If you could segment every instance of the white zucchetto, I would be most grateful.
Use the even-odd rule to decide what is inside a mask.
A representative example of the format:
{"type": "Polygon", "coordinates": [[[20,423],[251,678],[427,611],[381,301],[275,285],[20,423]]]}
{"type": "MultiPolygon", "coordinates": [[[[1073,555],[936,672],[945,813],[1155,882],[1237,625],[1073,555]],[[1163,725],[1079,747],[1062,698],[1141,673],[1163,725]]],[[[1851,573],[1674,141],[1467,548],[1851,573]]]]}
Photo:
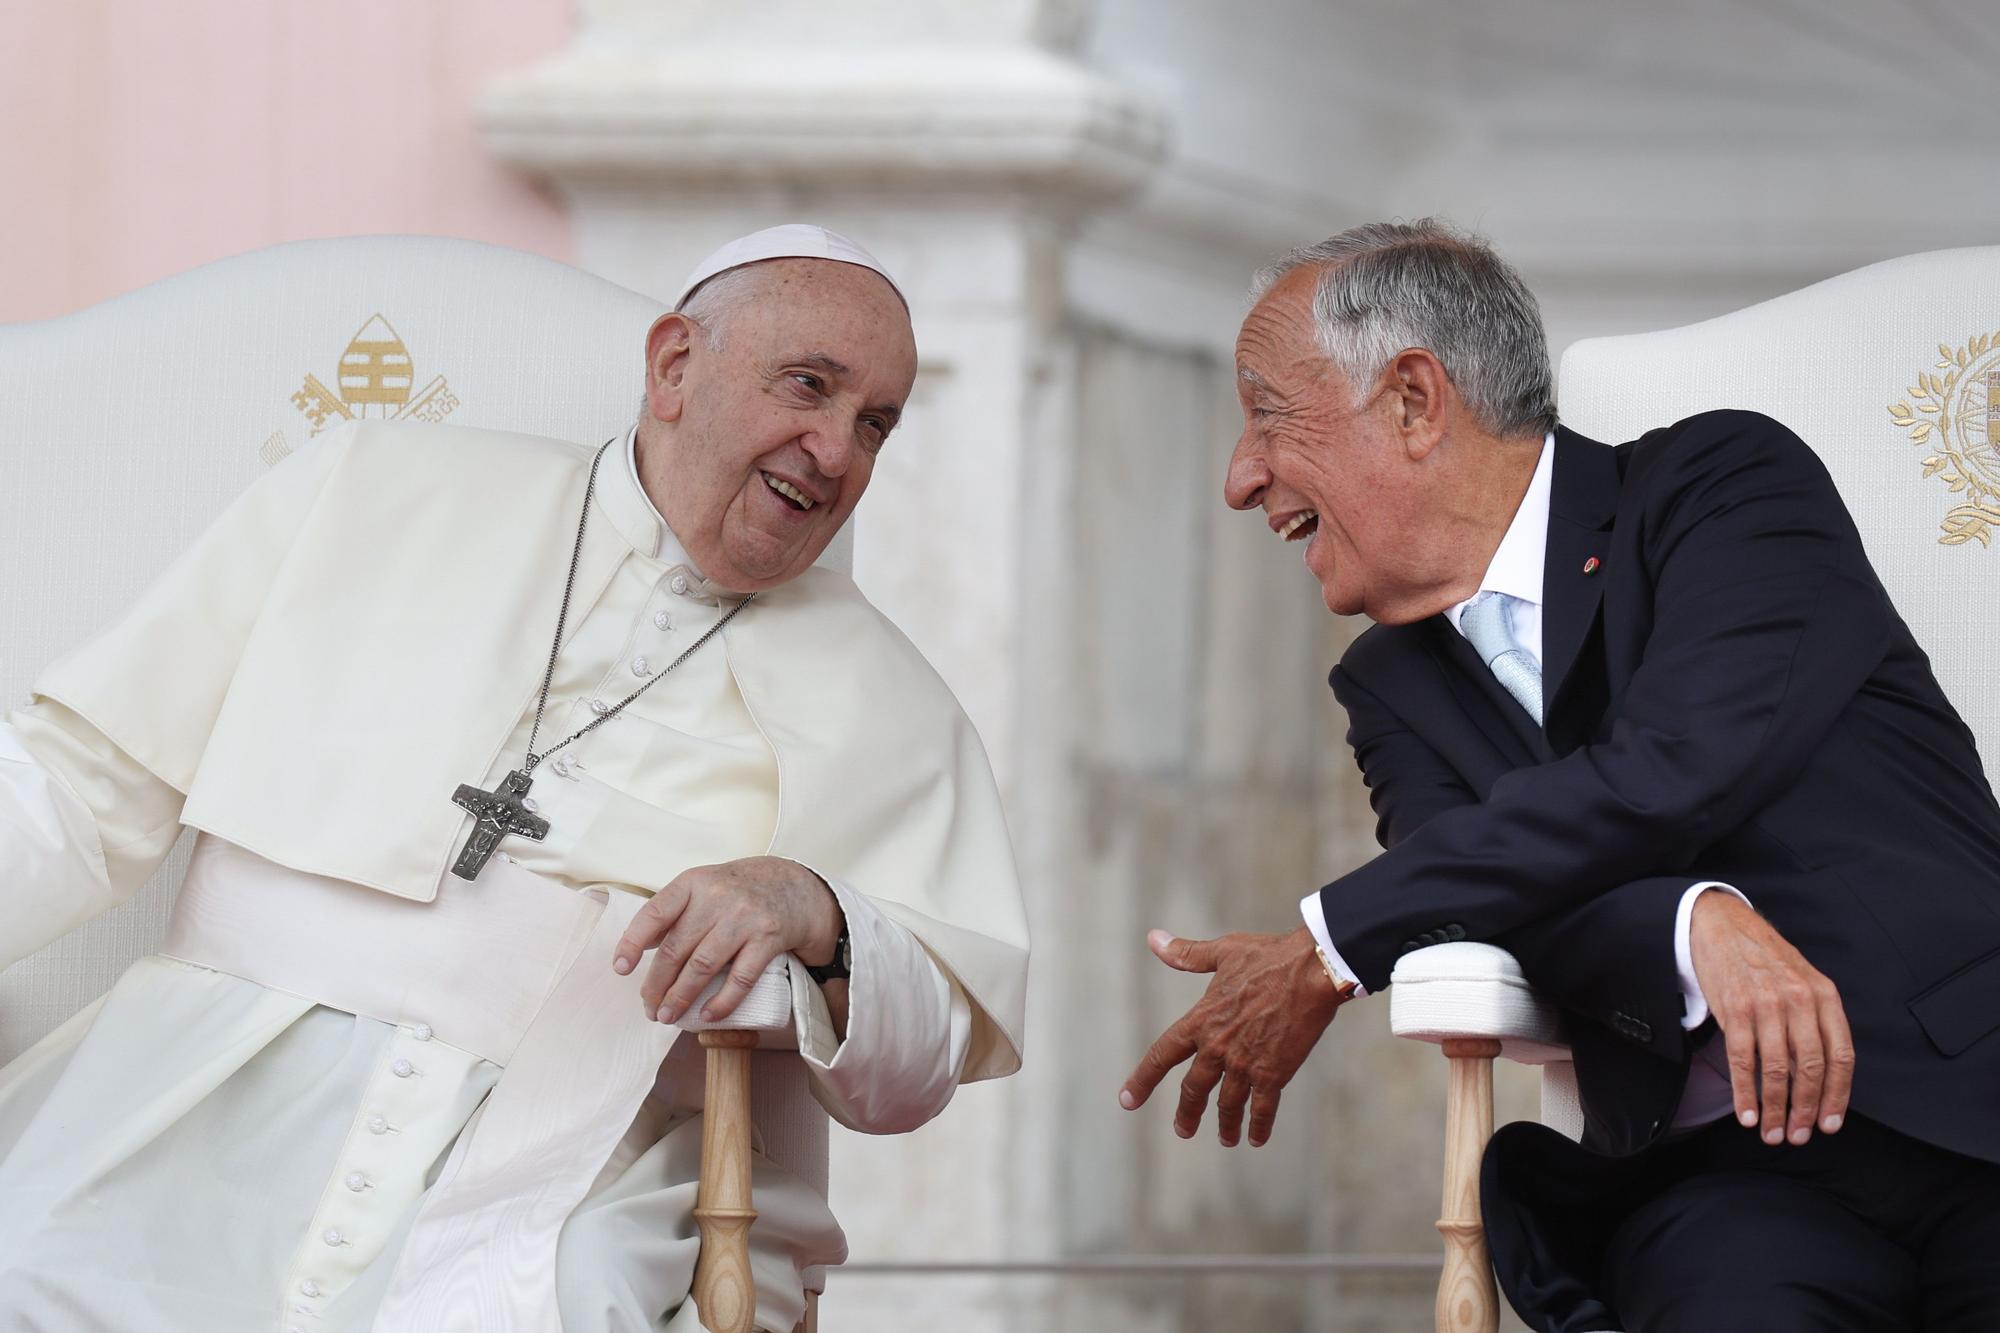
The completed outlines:
{"type": "Polygon", "coordinates": [[[679,311],[693,292],[712,277],[743,265],[785,258],[806,258],[827,260],[857,265],[883,276],[907,307],[907,298],[879,261],[850,238],[817,225],[794,223],[769,227],[728,242],[706,257],[689,275],[674,299],[673,308],[679,311]]]}

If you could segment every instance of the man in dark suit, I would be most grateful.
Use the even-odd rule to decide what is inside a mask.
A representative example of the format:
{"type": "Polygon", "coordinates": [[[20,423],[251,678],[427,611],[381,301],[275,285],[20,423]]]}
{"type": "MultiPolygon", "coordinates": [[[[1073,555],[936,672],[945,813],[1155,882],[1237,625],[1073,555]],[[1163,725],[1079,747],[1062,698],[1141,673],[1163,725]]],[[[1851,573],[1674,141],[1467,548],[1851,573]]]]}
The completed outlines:
{"type": "Polygon", "coordinates": [[[1175,1125],[1192,1136],[1215,1093],[1222,1142],[1268,1139],[1281,1090],[1344,1001],[1384,986],[1400,953],[1452,939],[1495,941],[1568,1013],[1587,1126],[1581,1146],[1525,1123],[1496,1134],[1485,1163],[1481,1199],[1502,1288],[1538,1330],[2000,1330],[2000,814],[1966,729],[1872,571],[1850,518],[1818,458],[1779,423],[1747,412],[1708,412],[1612,449],[1559,428],[1537,305],[1513,271],[1479,241],[1425,221],[1359,227],[1267,270],[1237,344],[1245,427],[1227,478],[1232,506],[1263,509],[1278,536],[1300,541],[1330,611],[1373,618],[1332,675],[1388,851],[1304,900],[1305,925],[1287,934],[1149,940],[1169,966],[1215,974],[1205,997],[1149,1049],[1120,1099],[1136,1108],[1171,1068],[1190,1058],[1175,1125]]]}

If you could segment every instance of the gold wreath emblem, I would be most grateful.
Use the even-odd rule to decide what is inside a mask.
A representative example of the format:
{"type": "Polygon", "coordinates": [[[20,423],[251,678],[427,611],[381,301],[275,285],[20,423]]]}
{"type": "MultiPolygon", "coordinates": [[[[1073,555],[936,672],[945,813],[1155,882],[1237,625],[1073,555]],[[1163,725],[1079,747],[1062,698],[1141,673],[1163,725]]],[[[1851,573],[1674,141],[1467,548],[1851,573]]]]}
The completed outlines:
{"type": "MultiPolygon", "coordinates": [[[[363,418],[440,422],[461,404],[441,374],[417,391],[414,364],[405,343],[379,311],[368,318],[343,349],[335,377],[338,393],[328,388],[317,376],[307,373],[300,389],[289,400],[307,418],[310,436],[335,425],[363,418]]],[[[266,440],[259,452],[267,464],[275,465],[291,451],[280,430],[266,440]]]]}
{"type": "Polygon", "coordinates": [[[2000,332],[1977,335],[1955,350],[1941,342],[1935,370],[1919,372],[1916,383],[1908,388],[1909,399],[1892,404],[1888,410],[1894,424],[1908,429],[1912,442],[1933,451],[1921,461],[1925,477],[1937,476],[1962,500],[1941,521],[1940,545],[1960,545],[1972,540],[1990,546],[1993,528],[2000,523],[2000,332]]]}

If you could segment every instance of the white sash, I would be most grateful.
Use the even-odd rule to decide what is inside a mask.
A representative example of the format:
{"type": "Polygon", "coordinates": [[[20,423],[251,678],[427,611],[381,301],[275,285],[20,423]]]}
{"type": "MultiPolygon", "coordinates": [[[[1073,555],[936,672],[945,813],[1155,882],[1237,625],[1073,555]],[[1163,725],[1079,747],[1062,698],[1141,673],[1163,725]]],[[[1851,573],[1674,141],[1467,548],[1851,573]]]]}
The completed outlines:
{"type": "MultiPolygon", "coordinates": [[[[579,892],[496,856],[473,883],[447,876],[433,902],[419,903],[276,865],[219,839],[203,836],[197,843],[162,953],[342,1010],[404,1026],[428,1025],[437,1039],[503,1066],[507,1072],[468,1125],[410,1227],[374,1326],[378,1333],[551,1333],[561,1328],[554,1281],[558,1232],[628,1129],[680,1030],[647,1018],[638,995],[643,968],[623,977],[610,968],[613,946],[644,899],[603,888],[579,892]]],[[[766,976],[739,1012],[747,1026],[790,1027],[792,998],[781,971],[766,976]]]]}

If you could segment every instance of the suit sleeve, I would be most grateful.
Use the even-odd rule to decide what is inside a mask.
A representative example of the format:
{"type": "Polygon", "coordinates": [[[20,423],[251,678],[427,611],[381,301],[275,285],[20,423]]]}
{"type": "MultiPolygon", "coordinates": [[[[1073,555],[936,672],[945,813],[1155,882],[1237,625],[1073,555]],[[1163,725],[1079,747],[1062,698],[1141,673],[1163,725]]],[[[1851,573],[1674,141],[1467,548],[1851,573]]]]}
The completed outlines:
{"type": "Polygon", "coordinates": [[[1653,629],[1641,664],[1609,715],[1607,739],[1502,778],[1482,802],[1442,808],[1435,781],[1412,769],[1411,801],[1431,814],[1380,857],[1321,890],[1328,927],[1365,985],[1380,987],[1405,941],[1444,922],[1458,923],[1469,938],[1490,940],[1636,880],[1690,869],[1701,850],[1780,794],[1884,656],[1895,619],[1831,480],[1808,448],[1776,424],[1749,414],[1718,414],[1651,455],[1648,474],[1627,481],[1644,489],[1634,521],[1644,524],[1637,546],[1653,596],[1653,629]]]}
{"type": "MultiPolygon", "coordinates": [[[[1634,1040],[1633,1015],[1646,1026],[1645,1044],[1667,1059],[1682,1055],[1683,1027],[1676,1021],[1682,1008],[1673,933],[1677,904],[1691,882],[1684,876],[1636,880],[1567,912],[1559,912],[1490,940],[1514,955],[1529,982],[1565,1009],[1634,1040]]],[[[1476,795],[1435,749],[1343,668],[1335,669],[1332,688],[1350,716],[1349,738],[1377,817],[1378,840],[1387,848],[1397,847],[1439,814],[1479,803],[1476,795]]]]}
{"type": "Polygon", "coordinates": [[[1376,841],[1386,849],[1400,844],[1436,815],[1478,802],[1477,796],[1431,745],[1406,726],[1400,717],[1362,686],[1344,666],[1336,666],[1329,683],[1349,716],[1348,743],[1355,754],[1376,820],[1376,841]]]}

